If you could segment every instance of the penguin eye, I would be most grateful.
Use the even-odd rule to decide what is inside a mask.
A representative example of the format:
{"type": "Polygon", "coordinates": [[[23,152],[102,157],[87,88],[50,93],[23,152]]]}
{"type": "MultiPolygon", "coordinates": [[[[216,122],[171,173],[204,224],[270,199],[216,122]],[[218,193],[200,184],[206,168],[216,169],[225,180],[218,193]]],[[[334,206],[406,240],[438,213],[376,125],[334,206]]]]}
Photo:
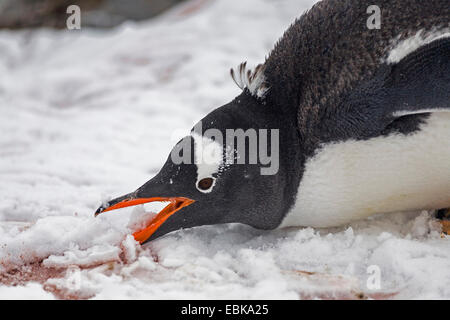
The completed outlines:
{"type": "Polygon", "coordinates": [[[205,191],[211,188],[213,184],[214,180],[213,178],[209,177],[208,178],[204,178],[200,180],[197,184],[198,188],[201,190],[205,191]]]}

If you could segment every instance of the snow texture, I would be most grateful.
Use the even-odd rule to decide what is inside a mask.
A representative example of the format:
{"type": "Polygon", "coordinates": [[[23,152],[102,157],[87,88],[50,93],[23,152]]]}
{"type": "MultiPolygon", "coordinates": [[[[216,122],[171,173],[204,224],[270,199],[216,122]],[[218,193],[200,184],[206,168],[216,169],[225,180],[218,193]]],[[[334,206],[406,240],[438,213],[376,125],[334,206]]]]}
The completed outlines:
{"type": "Polygon", "coordinates": [[[94,211],[103,202],[136,189],[157,172],[180,136],[189,134],[190,128],[208,112],[229,101],[241,92],[229,77],[229,68],[245,60],[254,66],[262,62],[276,41],[295,18],[312,5],[313,1],[283,0],[210,1],[192,0],[151,21],[125,24],[110,31],[88,30],[71,30],[0,31],[0,248],[0,298],[189,299],[212,298],[279,299],[318,298],[450,298],[450,243],[448,237],[441,236],[439,224],[426,212],[382,215],[335,229],[290,228],[273,231],[262,231],[238,224],[199,227],[170,234],[141,247],[129,234],[137,223],[159,209],[154,206],[128,208],[94,217],[94,211]]]}

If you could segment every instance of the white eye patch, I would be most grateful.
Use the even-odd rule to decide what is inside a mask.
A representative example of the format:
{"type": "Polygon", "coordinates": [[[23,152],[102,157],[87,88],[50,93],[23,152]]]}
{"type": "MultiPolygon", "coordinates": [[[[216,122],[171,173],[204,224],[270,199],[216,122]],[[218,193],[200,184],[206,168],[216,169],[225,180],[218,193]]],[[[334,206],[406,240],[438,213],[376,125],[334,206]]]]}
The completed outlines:
{"type": "Polygon", "coordinates": [[[223,167],[223,152],[222,145],[207,137],[205,137],[194,132],[192,132],[191,135],[194,141],[194,162],[197,168],[197,173],[196,186],[198,190],[204,193],[208,193],[211,192],[215,184],[216,178],[213,177],[213,175],[217,176],[217,175],[223,167]],[[213,179],[212,183],[209,189],[202,189],[199,184],[202,179],[206,179],[208,178],[213,179]]]}

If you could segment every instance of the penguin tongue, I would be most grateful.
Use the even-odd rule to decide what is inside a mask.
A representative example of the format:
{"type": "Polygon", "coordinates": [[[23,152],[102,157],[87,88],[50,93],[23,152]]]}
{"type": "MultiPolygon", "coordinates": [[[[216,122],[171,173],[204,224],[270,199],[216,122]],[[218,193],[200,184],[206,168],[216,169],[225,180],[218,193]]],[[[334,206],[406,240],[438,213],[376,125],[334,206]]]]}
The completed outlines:
{"type": "Polygon", "coordinates": [[[161,202],[165,202],[169,201],[169,204],[165,207],[150,221],[146,227],[133,233],[135,240],[141,243],[141,244],[151,237],[151,236],[171,215],[194,202],[192,199],[181,197],[164,197],[142,198],[134,198],[132,193],[110,201],[107,205],[102,205],[95,213],[95,217],[102,213],[118,209],[156,201],[161,202]]]}

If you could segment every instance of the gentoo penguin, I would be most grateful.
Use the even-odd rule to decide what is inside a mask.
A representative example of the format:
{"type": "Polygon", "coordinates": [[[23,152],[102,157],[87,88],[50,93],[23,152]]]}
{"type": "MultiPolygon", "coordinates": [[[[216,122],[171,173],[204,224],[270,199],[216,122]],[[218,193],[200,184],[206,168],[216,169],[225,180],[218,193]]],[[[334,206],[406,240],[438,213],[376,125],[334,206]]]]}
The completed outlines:
{"type": "Polygon", "coordinates": [[[189,135],[178,143],[158,174],[135,191],[110,201],[96,210],[96,215],[106,211],[153,201],[169,201],[168,205],[151,220],[145,228],[134,233],[135,238],[142,243],[181,228],[226,223],[241,223],[267,230],[290,226],[328,227],[341,225],[376,214],[412,210],[450,208],[450,8],[448,0],[377,0],[379,25],[373,28],[370,23],[373,1],[359,0],[325,0],[316,4],[293,23],[277,43],[264,63],[251,70],[244,63],[230,73],[243,92],[229,103],[214,110],[200,121],[189,135]],[[222,140],[217,137],[239,131],[244,134],[244,146],[236,147],[236,138],[222,140]],[[260,152],[265,145],[267,154],[276,156],[277,164],[270,168],[260,152]],[[251,140],[256,131],[257,151],[251,140]],[[258,161],[250,161],[255,153],[258,161]]]}

